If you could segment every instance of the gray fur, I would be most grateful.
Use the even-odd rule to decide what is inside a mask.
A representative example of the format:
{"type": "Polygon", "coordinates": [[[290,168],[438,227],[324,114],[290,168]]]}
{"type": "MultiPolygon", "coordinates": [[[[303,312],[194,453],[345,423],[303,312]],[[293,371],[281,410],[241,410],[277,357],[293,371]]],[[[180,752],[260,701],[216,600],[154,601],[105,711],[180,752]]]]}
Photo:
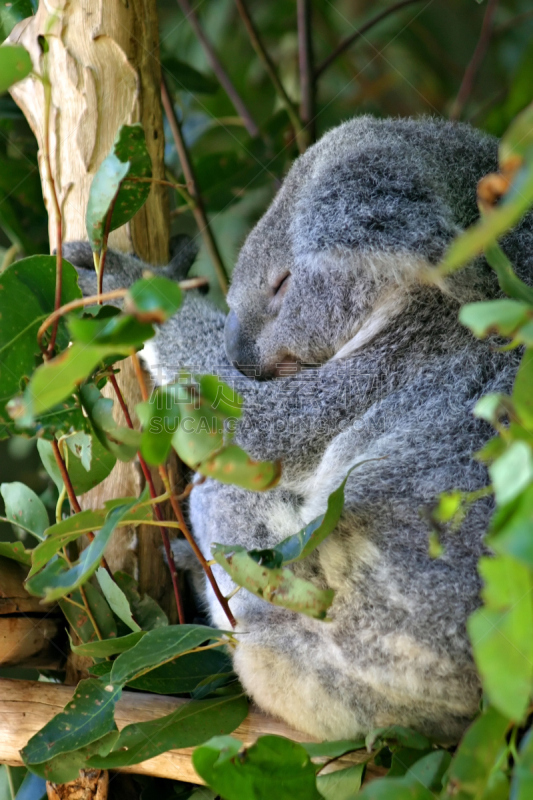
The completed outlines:
{"type": "MultiPolygon", "coordinates": [[[[198,296],[188,296],[181,312],[164,326],[148,353],[154,374],[167,381],[180,366],[218,373],[244,395],[244,416],[237,429],[237,440],[253,457],[283,461],[282,481],[275,490],[259,495],[208,480],[192,491],[189,511],[195,537],[208,559],[212,541],[265,548],[294,533],[325,510],[327,499],[351,466],[366,459],[380,458],[355,469],[347,483],[345,510],[337,530],[306,560],[294,568],[299,575],[336,591],[330,622],[320,622],[274,607],[242,590],[230,602],[240,630],[234,664],[246,688],[260,706],[306,732],[324,738],[356,737],[375,727],[397,723],[411,726],[442,741],[456,741],[479,704],[480,688],[465,628],[466,618],[479,604],[480,584],[476,568],[491,511],[489,499],[476,504],[457,533],[443,533],[444,556],[433,560],[428,554],[428,527],[420,513],[442,490],[479,488],[487,483],[486,470],[470,456],[492,435],[488,426],[472,417],[473,405],[487,391],[510,392],[518,361],[517,353],[501,354],[490,343],[477,341],[456,321],[460,302],[498,296],[495,277],[482,258],[448,282],[444,291],[418,281],[422,268],[438,263],[453,236],[476,219],[476,182],[497,167],[497,141],[468,127],[434,120],[376,120],[363,116],[334,129],[295,163],[273,203],[246,240],[235,269],[228,301],[239,336],[237,345],[267,376],[278,375],[281,361],[307,365],[297,374],[266,381],[249,380],[233,368],[224,353],[224,316],[198,296]],[[273,288],[288,270],[292,274],[281,297],[274,297],[273,288]],[[347,358],[334,359],[343,347],[347,358]]],[[[533,247],[533,221],[528,217],[503,243],[522,277],[530,282],[533,247]]],[[[112,256],[108,284],[129,282],[142,267],[137,260],[112,256]]],[[[227,625],[209,586],[205,591],[214,625],[227,625]]],[[[67,257],[83,266],[88,262],[82,246],[68,246],[67,257]]],[[[216,566],[216,577],[226,595],[234,587],[227,575],[216,566]]]]}

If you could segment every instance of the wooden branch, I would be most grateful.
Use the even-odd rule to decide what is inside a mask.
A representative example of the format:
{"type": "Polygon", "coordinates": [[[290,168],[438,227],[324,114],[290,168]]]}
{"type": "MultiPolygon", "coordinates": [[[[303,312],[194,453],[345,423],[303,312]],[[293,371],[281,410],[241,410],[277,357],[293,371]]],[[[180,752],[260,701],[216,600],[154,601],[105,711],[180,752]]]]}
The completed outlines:
{"type": "MultiPolygon", "coordinates": [[[[0,704],[0,762],[16,766],[22,763],[19,752],[31,737],[65,706],[74,693],[75,688],[54,684],[0,679],[0,697],[4,698],[0,704]]],[[[125,691],[116,708],[115,718],[119,729],[129,724],[154,719],[168,714],[191,701],[159,695],[125,691]]],[[[191,764],[192,747],[181,750],[172,750],[141,763],[120,770],[133,773],[149,775],[194,783],[202,783],[191,764]]],[[[295,741],[316,741],[311,737],[298,732],[252,708],[246,719],[232,735],[250,746],[260,735],[273,734],[287,737],[295,741]]],[[[343,768],[366,760],[368,754],[364,749],[341,757],[323,771],[343,768]]],[[[367,770],[368,778],[383,775],[384,771],[370,764],[367,770]]]]}
{"type": "Polygon", "coordinates": [[[0,665],[40,666],[44,668],[57,667],[66,658],[58,647],[54,646],[54,640],[64,627],[62,616],[55,607],[41,605],[39,598],[30,596],[24,588],[23,583],[27,572],[20,564],[0,556],[0,665]]]}

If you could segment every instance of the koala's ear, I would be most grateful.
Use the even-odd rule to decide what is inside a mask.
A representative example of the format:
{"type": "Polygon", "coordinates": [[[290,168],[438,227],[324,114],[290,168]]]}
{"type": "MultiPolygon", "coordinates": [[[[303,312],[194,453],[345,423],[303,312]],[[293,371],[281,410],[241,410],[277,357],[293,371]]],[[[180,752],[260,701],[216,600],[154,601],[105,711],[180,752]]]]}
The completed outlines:
{"type": "Polygon", "coordinates": [[[169,247],[171,259],[169,263],[163,270],[165,276],[176,281],[184,280],[196,258],[199,251],[199,246],[195,240],[185,234],[180,234],[173,236],[170,240],[169,247]]]}

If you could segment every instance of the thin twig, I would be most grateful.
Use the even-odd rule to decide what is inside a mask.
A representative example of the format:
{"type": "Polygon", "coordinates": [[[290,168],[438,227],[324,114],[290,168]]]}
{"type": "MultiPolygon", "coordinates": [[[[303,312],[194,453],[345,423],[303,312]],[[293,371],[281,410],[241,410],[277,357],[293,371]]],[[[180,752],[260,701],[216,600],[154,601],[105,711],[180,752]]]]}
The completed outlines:
{"type": "Polygon", "coordinates": [[[315,92],[316,80],[314,70],[314,64],[312,34],[312,17],[311,0],[297,0],[297,18],[299,65],[301,99],[300,116],[306,132],[306,144],[309,145],[315,141],[315,92]]]}
{"type": "MultiPolygon", "coordinates": [[[[179,621],[180,625],[185,623],[185,617],[179,585],[177,572],[170,545],[170,541],[167,526],[161,527],[161,534],[171,576],[179,621]]],[[[109,378],[123,412],[127,424],[130,429],[134,428],[130,413],[114,373],[110,373],[109,378]]],[[[158,496],[150,471],[145,461],[140,452],[137,453],[140,465],[149,488],[150,494],[153,499],[157,498],[158,496]]],[[[154,504],[154,513],[160,522],[164,522],[161,510],[158,504],[154,504]]],[[[135,357],[134,362],[138,364],[138,359],[135,357]]]]}
{"type": "Polygon", "coordinates": [[[339,43],[339,45],[315,68],[315,80],[317,80],[330,65],[346,50],[354,43],[362,37],[380,22],[401,9],[420,1],[421,0],[402,0],[379,13],[339,43]]]}
{"type": "Polygon", "coordinates": [[[60,307],[47,317],[38,329],[37,336],[37,340],[40,348],[42,349],[42,337],[50,325],[62,316],[71,311],[84,306],[98,304],[104,301],[122,298],[127,294],[127,289],[117,289],[103,294],[99,294],[78,299],[70,302],[60,307]]]}
{"type": "Polygon", "coordinates": [[[450,119],[455,120],[460,119],[464,108],[472,91],[476,76],[479,68],[483,60],[490,42],[492,31],[492,23],[498,0],[488,0],[484,16],[478,41],[471,59],[465,71],[459,91],[450,111],[450,119]]]}
{"type": "Polygon", "coordinates": [[[193,28],[203,48],[207,58],[219,82],[226,92],[236,110],[242,119],[249,134],[254,137],[259,135],[259,129],[249,110],[234,85],[219,59],[215,51],[213,46],[205,33],[195,12],[192,8],[188,0],[177,0],[179,6],[193,28]]]}
{"type": "Polygon", "coordinates": [[[296,139],[301,153],[306,149],[306,143],[302,123],[295,107],[288,95],[279,77],[274,64],[261,39],[249,12],[244,0],[235,0],[236,6],[246,28],[251,43],[262,63],[287,113],[295,131],[296,139]]]}
{"type": "Polygon", "coordinates": [[[162,80],[161,88],[162,102],[172,134],[183,172],[187,185],[188,190],[194,202],[192,209],[198,228],[214,266],[218,281],[224,294],[228,291],[228,275],[210,226],[192,164],[173,105],[166,83],[162,80]]]}
{"type": "MultiPolygon", "coordinates": [[[[64,460],[60,451],[59,445],[56,439],[52,439],[52,446],[55,459],[68,495],[71,506],[75,513],[81,513],[82,510],[77,498],[64,460]]],[[[102,564],[112,578],[112,573],[104,555],[101,560],[102,564]]],[[[88,530],[87,535],[91,542],[94,538],[94,533],[88,530]]]]}
{"type": "MultiPolygon", "coordinates": [[[[214,592],[232,627],[236,628],[236,622],[230,609],[227,601],[219,588],[210,566],[198,546],[187,525],[179,502],[170,484],[169,476],[165,467],[162,464],[159,468],[159,473],[164,486],[165,490],[169,497],[174,513],[179,524],[181,531],[198,559],[212,587],[214,592]]],[[[133,352],[132,357],[135,370],[141,390],[141,394],[145,403],[148,399],[148,392],[137,355],[133,352]]]]}
{"type": "MultiPolygon", "coordinates": [[[[44,99],[44,136],[43,143],[45,170],[55,217],[56,231],[56,278],[54,307],[56,311],[61,305],[63,265],[62,252],[62,220],[61,211],[51,167],[50,152],[50,119],[51,97],[51,87],[45,60],[45,73],[43,77],[44,99]]],[[[59,316],[54,322],[47,350],[48,357],[53,356],[59,323],[59,316]]]]}

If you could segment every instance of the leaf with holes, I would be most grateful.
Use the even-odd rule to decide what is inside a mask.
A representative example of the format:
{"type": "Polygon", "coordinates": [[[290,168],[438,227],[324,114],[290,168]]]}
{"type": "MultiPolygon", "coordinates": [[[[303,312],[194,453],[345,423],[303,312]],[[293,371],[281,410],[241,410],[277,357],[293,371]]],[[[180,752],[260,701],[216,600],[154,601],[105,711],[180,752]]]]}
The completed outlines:
{"type": "Polygon", "coordinates": [[[334,591],[319,589],[310,582],[297,577],[287,568],[268,568],[256,562],[244,548],[236,545],[227,545],[213,544],[212,551],[214,559],[230,576],[234,582],[267,602],[319,619],[325,619],[334,596],[334,591]]]}
{"type": "Polygon", "coordinates": [[[114,709],[122,690],[120,686],[107,685],[95,679],[86,679],[79,683],[72,698],[61,712],[57,714],[36,734],[32,737],[20,753],[27,767],[45,762],[58,755],[78,749],[96,741],[116,728],[114,720],[114,709]]]}

